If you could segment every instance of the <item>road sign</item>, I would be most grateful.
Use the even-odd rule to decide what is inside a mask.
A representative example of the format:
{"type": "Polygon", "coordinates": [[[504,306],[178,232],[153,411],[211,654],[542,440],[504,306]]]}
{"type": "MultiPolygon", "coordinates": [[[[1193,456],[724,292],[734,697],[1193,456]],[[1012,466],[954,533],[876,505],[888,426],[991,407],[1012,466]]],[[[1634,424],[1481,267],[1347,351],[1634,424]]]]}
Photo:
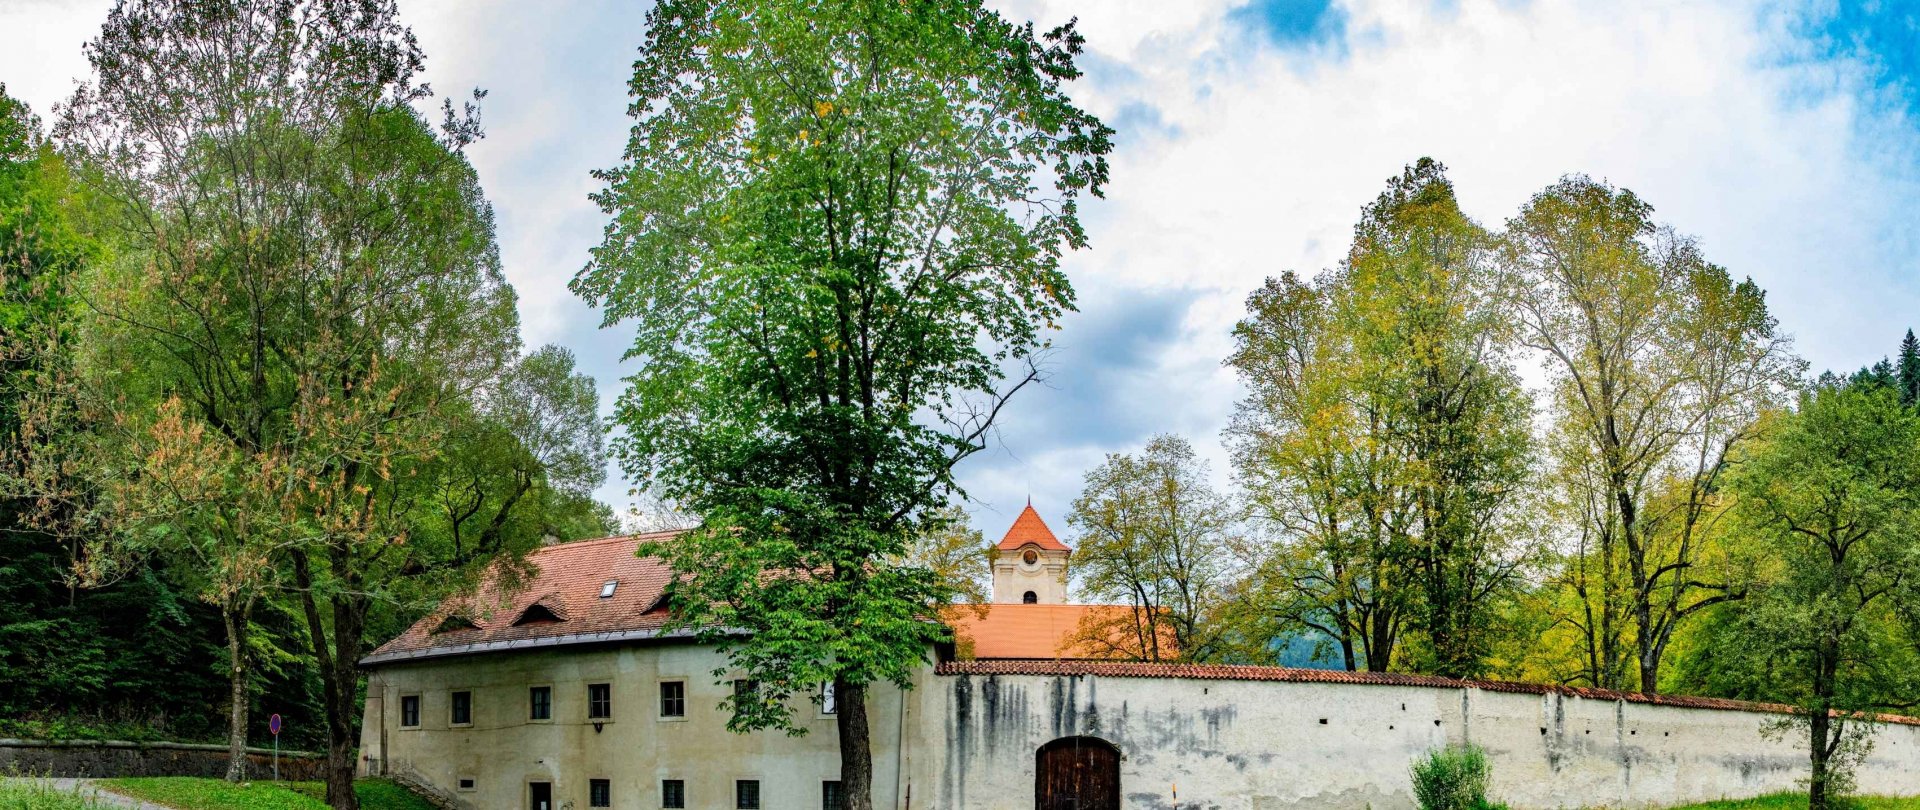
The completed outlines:
{"type": "Polygon", "coordinates": [[[269,717],[269,729],[274,738],[273,767],[273,777],[275,781],[279,781],[278,766],[278,737],[282,730],[283,726],[281,715],[275,713],[269,717]]]}

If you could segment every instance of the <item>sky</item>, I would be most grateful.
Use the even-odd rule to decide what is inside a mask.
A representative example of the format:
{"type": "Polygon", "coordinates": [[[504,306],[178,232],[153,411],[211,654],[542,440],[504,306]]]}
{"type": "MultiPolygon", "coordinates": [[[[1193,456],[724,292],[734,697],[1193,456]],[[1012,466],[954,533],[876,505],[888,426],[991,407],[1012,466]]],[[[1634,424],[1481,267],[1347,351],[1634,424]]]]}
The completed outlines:
{"type": "MultiPolygon", "coordinates": [[[[1156,433],[1184,435],[1228,482],[1221,434],[1242,391],[1223,361],[1246,296],[1269,275],[1327,269],[1342,256],[1359,212],[1403,166],[1427,155],[1445,162],[1467,214],[1497,228],[1534,193],[1567,173],[1584,173],[1633,190],[1655,206],[1657,219],[1697,238],[1708,258],[1765,287],[1772,310],[1814,370],[1859,368],[1891,352],[1906,328],[1920,325],[1920,6],[1886,0],[1739,2],[1711,0],[990,0],[1000,13],[1047,28],[1077,16],[1088,46],[1072,96],[1119,131],[1106,198],[1082,206],[1092,245],[1064,262],[1079,294],[1079,311],[1064,320],[1046,387],[1023,392],[1010,407],[993,448],[964,462],[960,472],[977,528],[996,539],[1029,498],[1059,533],[1085,474],[1110,453],[1137,452],[1156,433]]],[[[444,96],[484,87],[487,137],[469,152],[496,211],[505,272],[519,293],[525,344],[570,347],[609,405],[621,389],[630,327],[610,326],[565,288],[598,240],[606,218],[589,200],[592,169],[616,166],[630,126],[625,85],[644,29],[644,3],[591,0],[398,0],[427,55],[427,80],[444,96]]],[[[110,3],[99,0],[0,0],[0,83],[44,116],[89,73],[80,45],[95,35],[110,3]]],[[[615,469],[599,496],[621,509],[635,502],[615,469]]]]}

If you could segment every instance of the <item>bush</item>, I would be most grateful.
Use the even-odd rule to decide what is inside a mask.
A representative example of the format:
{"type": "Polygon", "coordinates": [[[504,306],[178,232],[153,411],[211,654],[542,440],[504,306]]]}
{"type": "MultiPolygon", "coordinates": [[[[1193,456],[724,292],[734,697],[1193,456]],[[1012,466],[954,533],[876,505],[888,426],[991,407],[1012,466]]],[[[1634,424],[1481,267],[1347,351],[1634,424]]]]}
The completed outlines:
{"type": "Polygon", "coordinates": [[[1415,798],[1421,810],[1504,810],[1504,805],[1490,802],[1486,795],[1490,770],[1484,751],[1473,745],[1449,746],[1431,751],[1413,762],[1411,773],[1415,798]]]}

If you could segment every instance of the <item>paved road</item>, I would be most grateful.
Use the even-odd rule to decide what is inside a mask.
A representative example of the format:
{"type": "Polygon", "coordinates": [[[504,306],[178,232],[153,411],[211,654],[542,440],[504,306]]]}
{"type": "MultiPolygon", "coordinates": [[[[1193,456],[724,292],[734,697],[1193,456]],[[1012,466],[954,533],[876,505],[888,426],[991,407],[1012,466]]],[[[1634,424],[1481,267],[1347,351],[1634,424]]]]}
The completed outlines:
{"type": "Polygon", "coordinates": [[[55,787],[64,790],[75,790],[95,793],[104,801],[114,806],[136,810],[170,810],[163,806],[142,801],[110,792],[93,784],[93,780],[68,778],[54,778],[49,780],[55,787]]]}

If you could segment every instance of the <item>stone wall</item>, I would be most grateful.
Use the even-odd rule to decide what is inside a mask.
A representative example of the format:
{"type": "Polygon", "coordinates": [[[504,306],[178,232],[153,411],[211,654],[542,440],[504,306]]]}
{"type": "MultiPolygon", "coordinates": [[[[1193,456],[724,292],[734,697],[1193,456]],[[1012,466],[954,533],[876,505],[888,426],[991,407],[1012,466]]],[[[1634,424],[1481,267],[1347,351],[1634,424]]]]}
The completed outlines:
{"type": "MultiPolygon", "coordinates": [[[[180,776],[223,777],[227,771],[227,746],[162,742],[144,743],[117,741],[57,741],[0,739],[0,772],[53,777],[110,778],[123,777],[180,776]]],[[[326,761],[323,754],[281,751],[279,757],[279,775],[285,781],[308,781],[321,779],[326,761]]],[[[272,749],[249,748],[249,778],[268,779],[274,774],[272,749]]]]}
{"type": "MultiPolygon", "coordinates": [[[[1424,752],[1449,743],[1470,742],[1485,748],[1493,765],[1493,796],[1518,808],[1650,807],[1792,790],[1807,771],[1804,740],[1763,733],[1781,715],[1752,709],[1688,707],[1538,688],[1506,690],[1490,684],[1411,685],[1182,677],[1115,677],[1090,674],[985,674],[952,665],[928,683],[916,784],[930,800],[922,807],[1023,810],[1033,804],[1037,750],[1051,740],[1077,736],[1099,737],[1120,749],[1123,807],[1139,809],[1411,808],[1409,764],[1424,752]]],[[[1920,726],[1891,724],[1878,727],[1873,754],[1858,773],[1863,793],[1920,795],[1920,726]]]]}

